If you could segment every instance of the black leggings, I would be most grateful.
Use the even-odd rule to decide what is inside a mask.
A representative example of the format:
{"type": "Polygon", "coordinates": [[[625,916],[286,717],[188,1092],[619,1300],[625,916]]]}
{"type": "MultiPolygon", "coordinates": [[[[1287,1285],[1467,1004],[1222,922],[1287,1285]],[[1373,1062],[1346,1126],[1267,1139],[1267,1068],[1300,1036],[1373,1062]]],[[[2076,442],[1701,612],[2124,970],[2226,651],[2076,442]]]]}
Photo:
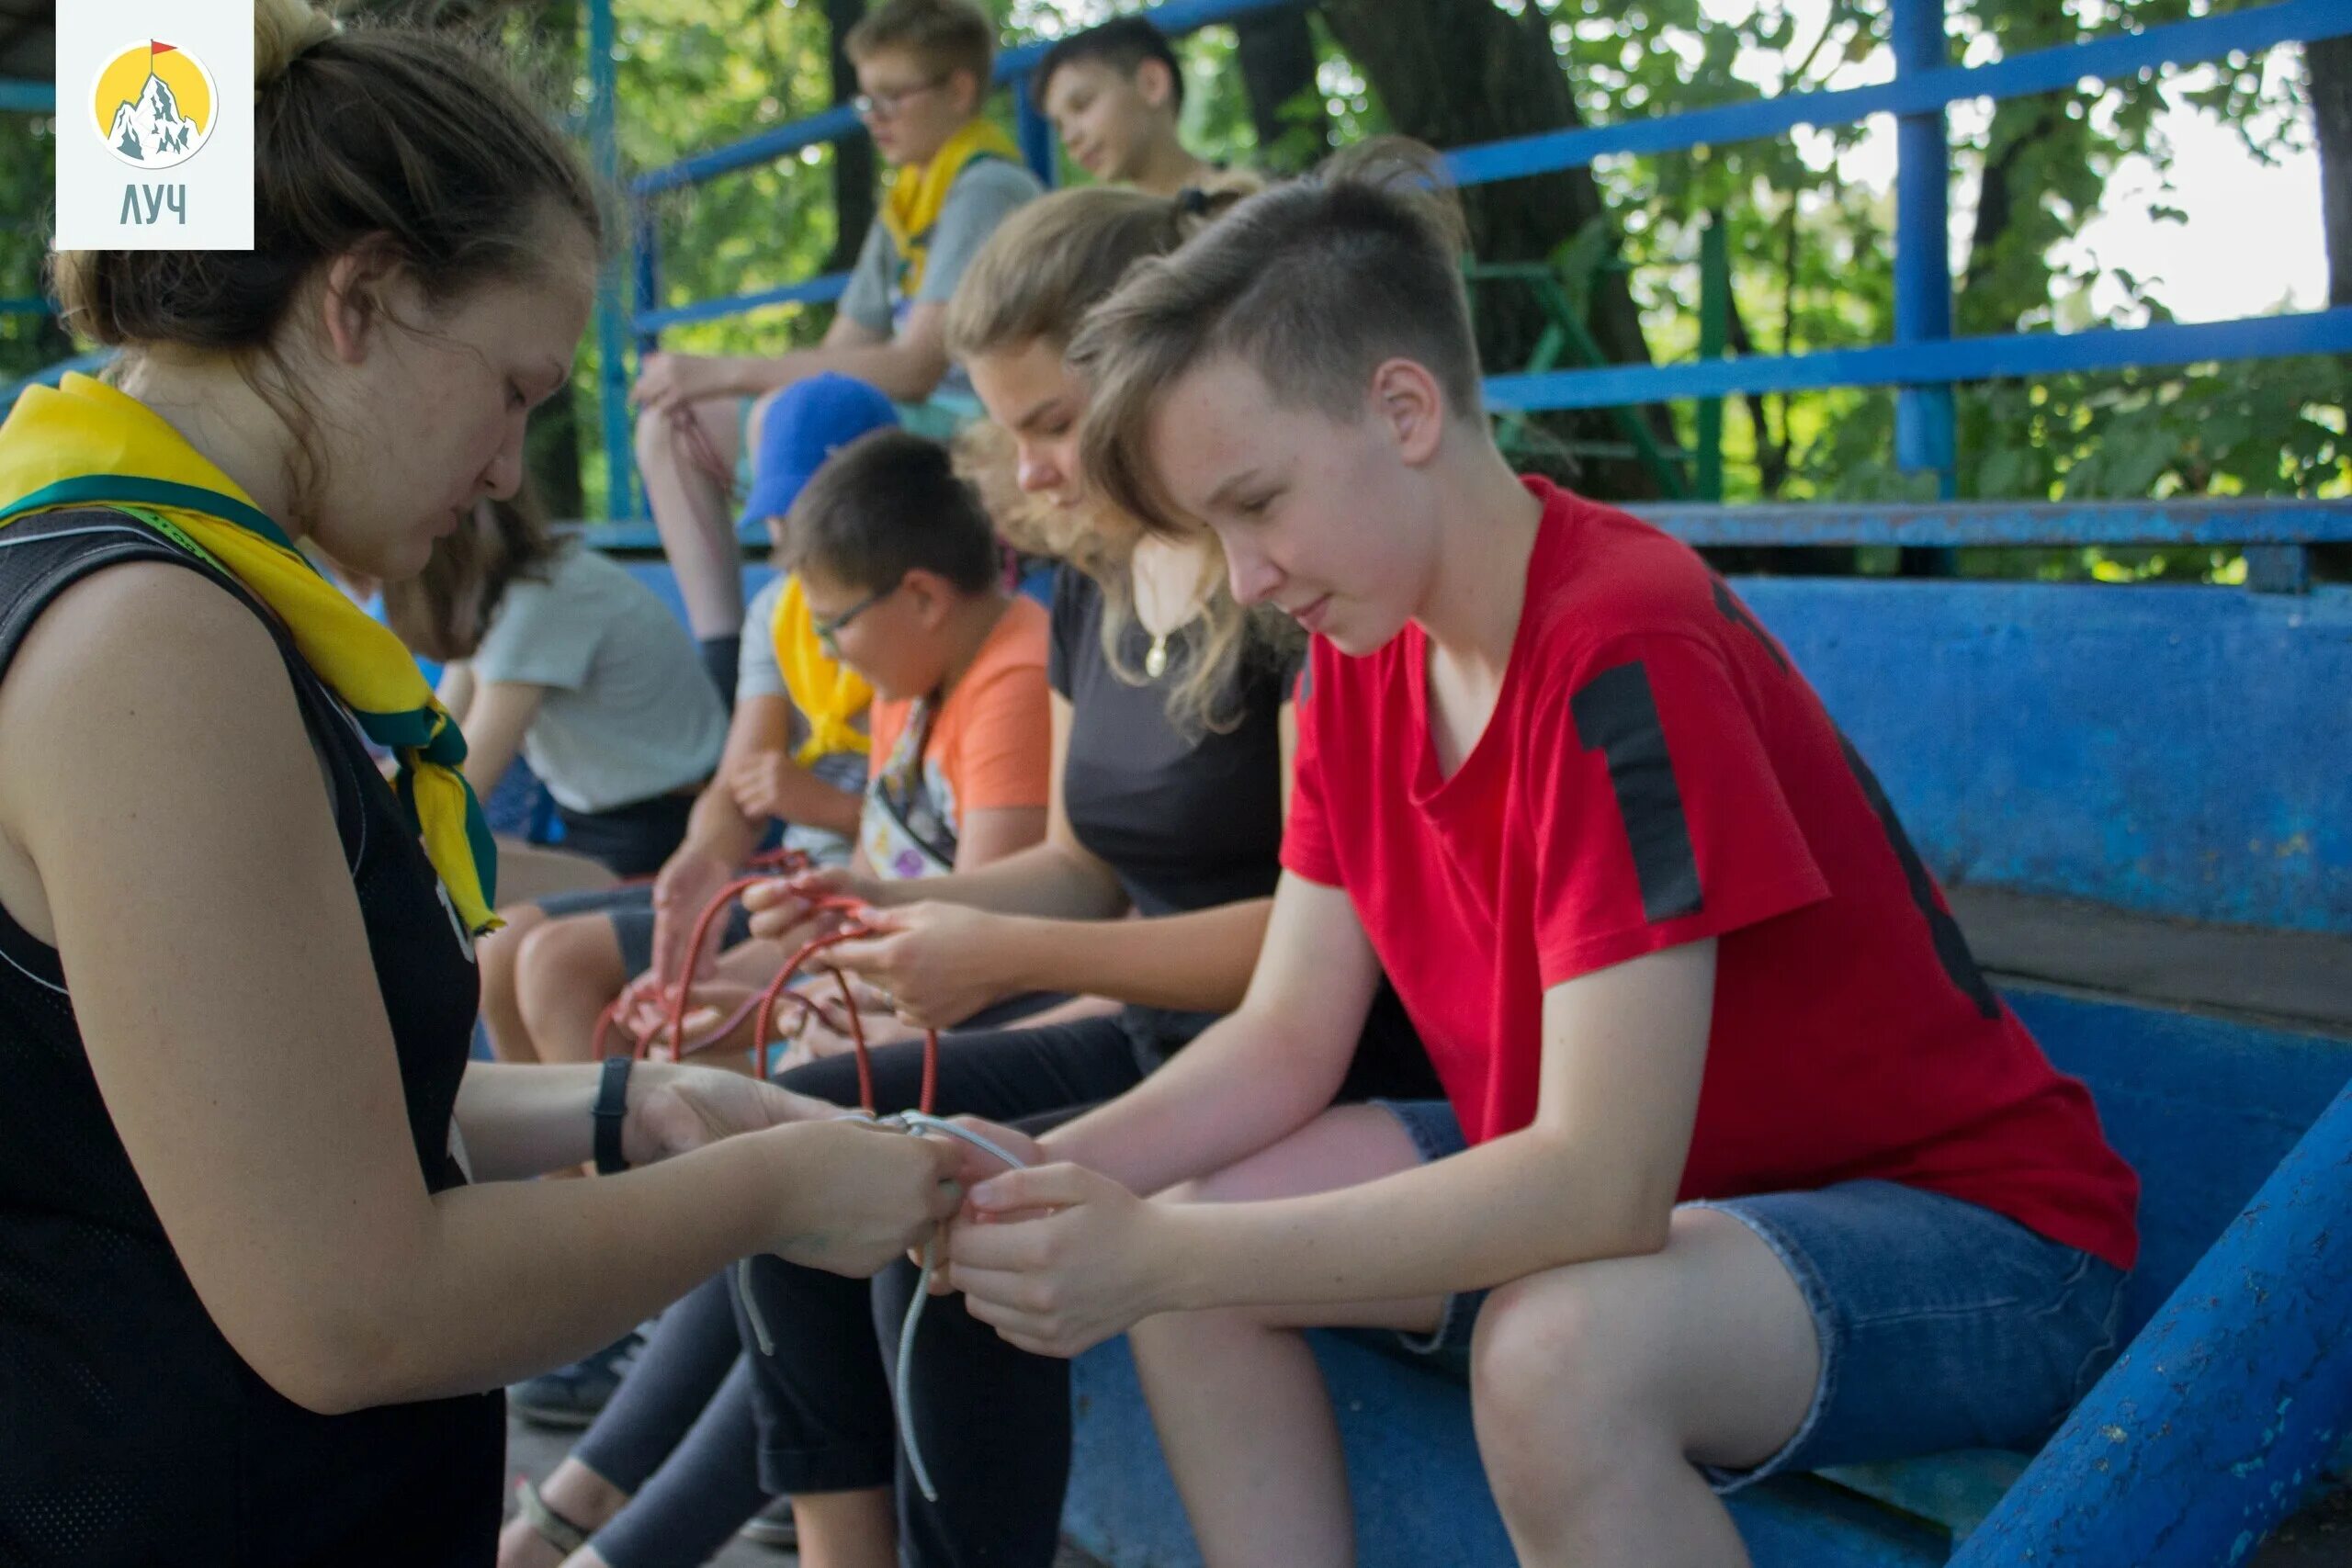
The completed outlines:
{"type": "MultiPolygon", "coordinates": [[[[767,1259],[780,1288],[761,1290],[763,1309],[780,1341],[775,1359],[759,1356],[747,1326],[739,1334],[734,1269],[713,1278],[665,1313],[645,1350],[571,1456],[632,1498],[594,1540],[611,1568],[689,1568],[706,1562],[775,1492],[845,1490],[891,1483],[897,1442],[878,1342],[894,1348],[910,1287],[844,1278],[767,1259]],[[772,1466],[796,1484],[761,1483],[772,1450],[765,1434],[786,1421],[821,1434],[813,1443],[787,1438],[794,1446],[822,1449],[820,1465],[849,1479],[804,1484],[785,1459],[772,1466]],[[888,1315],[888,1332],[875,1334],[876,1312],[888,1315]],[[754,1405],[754,1368],[764,1386],[754,1405]]],[[[1143,1076],[1126,1028],[1115,1017],[1031,1029],[950,1036],[941,1053],[938,1110],[1009,1120],[1045,1104],[1044,1124],[1129,1089],[1143,1076]]],[[[944,1298],[927,1306],[922,1342],[926,1435],[936,1424],[945,1385],[967,1386],[958,1368],[974,1365],[994,1382],[1012,1382],[1025,1432],[1043,1427],[1046,1448],[1023,1442],[1015,1469],[1026,1481],[1019,1517],[1042,1517],[1046,1562],[1051,1556],[1069,1445],[1066,1364],[1017,1353],[960,1311],[960,1298],[944,1298]],[[931,1324],[954,1317],[968,1345],[952,1345],[931,1324]]],[[[872,1058],[879,1110],[911,1109],[920,1089],[920,1046],[880,1048],[872,1058]]],[[[778,1081],[800,1092],[849,1106],[858,1101],[854,1060],[844,1055],[797,1068],[778,1081]]],[[[943,1489],[967,1473],[928,1448],[925,1453],[943,1489]]]]}
{"type": "MultiPolygon", "coordinates": [[[[871,1281],[849,1280],[764,1255],[752,1263],[752,1288],[777,1341],[775,1356],[761,1356],[739,1303],[759,1430],[758,1477],[769,1491],[794,1495],[897,1484],[901,1562],[910,1564],[1049,1564],[1055,1551],[1071,1444],[1068,1362],[1018,1351],[966,1312],[960,1296],[940,1297],[927,1305],[916,1344],[911,1410],[940,1502],[925,1503],[904,1469],[889,1393],[901,1323],[918,1275],[902,1262],[871,1281]]],[[[961,1040],[941,1054],[938,1109],[1038,1129],[1131,1089],[1143,1075],[1126,1030],[1116,1017],[961,1040]]],[[[885,1112],[912,1107],[919,1087],[920,1048],[898,1047],[874,1055],[876,1107],[885,1112]]],[[[793,1071],[778,1081],[799,1093],[854,1103],[854,1066],[837,1057],[793,1071]]]]}
{"type": "MultiPolygon", "coordinates": [[[[728,1270],[666,1314],[653,1341],[575,1454],[633,1500],[595,1540],[613,1568],[662,1568],[700,1562],[772,1495],[835,1492],[896,1484],[901,1562],[918,1568],[974,1564],[1047,1568],[1056,1549],[1071,1445],[1068,1362],[1016,1350],[965,1311],[961,1296],[939,1297],[927,1305],[914,1354],[913,1416],[940,1503],[926,1504],[904,1470],[888,1382],[917,1270],[901,1263],[873,1280],[851,1280],[764,1256],[752,1261],[752,1282],[776,1352],[761,1356],[728,1270]],[[731,1307],[736,1332],[718,1332],[720,1303],[731,1307]]],[[[952,1036],[942,1052],[936,1108],[1040,1130],[1133,1088],[1163,1054],[1208,1021],[1198,1015],[1128,1015],[1051,1026],[952,1036]]],[[[1428,1099],[1442,1092],[1394,998],[1383,995],[1340,1099],[1428,1099]]],[[[911,1109],[920,1088],[920,1045],[879,1048],[871,1057],[878,1111],[911,1109]]],[[[857,1103],[854,1061],[844,1055],[797,1068],[777,1080],[786,1088],[839,1104],[857,1103]]]]}
{"type": "Polygon", "coordinates": [[[665,1312],[644,1351],[571,1456],[632,1499],[594,1539],[598,1553],[614,1568],[693,1568],[707,1562],[767,1499],[757,1479],[749,1368],[741,1353],[731,1303],[733,1274],[718,1275],[665,1312]]]}

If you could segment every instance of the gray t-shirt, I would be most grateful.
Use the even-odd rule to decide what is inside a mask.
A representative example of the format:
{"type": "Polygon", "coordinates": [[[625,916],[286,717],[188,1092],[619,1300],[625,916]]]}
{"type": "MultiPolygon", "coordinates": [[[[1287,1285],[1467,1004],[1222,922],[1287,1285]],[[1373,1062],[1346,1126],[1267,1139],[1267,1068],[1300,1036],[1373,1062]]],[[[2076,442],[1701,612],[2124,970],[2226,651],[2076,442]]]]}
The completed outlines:
{"type": "Polygon", "coordinates": [[[728,718],[688,632],[650,589],[599,553],[571,546],[547,565],[544,581],[516,580],[509,588],[471,663],[477,682],[529,684],[545,688],[543,700],[522,745],[523,755],[560,805],[577,813],[605,811],[698,784],[715,771],[724,745],[728,718]]]}
{"type": "Polygon", "coordinates": [[[904,312],[917,303],[946,303],[973,257],[1010,212],[1043,193],[1042,186],[1024,166],[995,156],[967,164],[951,186],[933,226],[922,282],[911,299],[902,298],[899,283],[899,254],[885,225],[877,220],[870,226],[839,306],[840,310],[875,334],[892,335],[904,312]]]}
{"type": "MultiPolygon", "coordinates": [[[[740,649],[737,695],[738,703],[763,697],[790,697],[775,652],[772,626],[788,577],[781,571],[771,578],[753,597],[746,611],[740,649]]],[[[785,830],[781,847],[804,852],[820,866],[847,865],[854,847],[850,837],[793,823],[785,830]]],[[[850,792],[861,791],[865,785],[866,759],[857,752],[841,751],[820,757],[809,771],[833,788],[850,792]]]]}
{"type": "Polygon", "coordinates": [[[746,610],[740,644],[737,699],[789,695],[775,654],[771,627],[788,577],[779,571],[757,592],[746,610]]]}

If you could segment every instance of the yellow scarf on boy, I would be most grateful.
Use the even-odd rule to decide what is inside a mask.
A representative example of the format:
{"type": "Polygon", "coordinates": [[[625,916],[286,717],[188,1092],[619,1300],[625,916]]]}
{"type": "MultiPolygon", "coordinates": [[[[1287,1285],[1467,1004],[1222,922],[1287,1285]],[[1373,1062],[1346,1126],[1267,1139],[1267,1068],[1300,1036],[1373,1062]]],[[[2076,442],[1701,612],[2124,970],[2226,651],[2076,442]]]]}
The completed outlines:
{"type": "Polygon", "coordinates": [[[350,709],[368,737],[392,750],[400,763],[395,787],[460,919],[477,934],[495,928],[495,850],[486,821],[459,768],[467,751],[458,726],[437,703],[407,648],[323,577],[237,485],[138,400],[88,377],[71,373],[58,389],[27,389],[0,429],[0,528],[35,513],[74,507],[108,507],[145,523],[166,539],[230,574],[279,618],[305,661],[350,709]]]}
{"type": "Polygon", "coordinates": [[[797,574],[786,577],[770,626],[778,669],[792,701],[808,724],[809,735],[796,753],[795,761],[805,769],[825,755],[845,752],[866,755],[869,739],[854,723],[870,705],[874,694],[865,680],[824,653],[797,574]]]}
{"type": "Polygon", "coordinates": [[[880,219],[898,254],[900,296],[911,300],[921,289],[933,231],[957,175],[973,161],[998,157],[1019,164],[1020,150],[1009,136],[988,118],[980,118],[965,124],[926,164],[899,168],[885,197],[880,219]]]}

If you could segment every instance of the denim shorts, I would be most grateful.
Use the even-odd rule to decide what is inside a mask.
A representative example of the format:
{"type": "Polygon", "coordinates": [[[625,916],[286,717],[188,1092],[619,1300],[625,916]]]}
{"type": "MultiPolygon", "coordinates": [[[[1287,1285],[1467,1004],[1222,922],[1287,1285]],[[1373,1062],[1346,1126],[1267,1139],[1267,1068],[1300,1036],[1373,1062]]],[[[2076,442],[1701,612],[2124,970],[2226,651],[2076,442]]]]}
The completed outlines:
{"type": "MultiPolygon", "coordinates": [[[[1991,1209],[1938,1193],[1880,1180],[1855,1180],[1815,1190],[1775,1192],[1682,1205],[1721,1211],[1742,1223],[1769,1247],[1801,1289],[1817,1333],[1822,1366],[1812,1403],[1793,1437],[1762,1463],[1736,1471],[1700,1466],[1714,1491],[1727,1494],[1781,1472],[1887,1461],[1963,1448],[2029,1450],[2041,1443],[2116,1357],[2125,1273],[2086,1252],[2049,1240],[1991,1209]]],[[[1451,1105],[1442,1101],[1377,1101],[1401,1122],[1425,1162],[1462,1152],[1466,1142],[1451,1105]]],[[[1464,1364],[1485,1291],[1449,1296],[1434,1334],[1404,1338],[1412,1352],[1464,1364]]]]}

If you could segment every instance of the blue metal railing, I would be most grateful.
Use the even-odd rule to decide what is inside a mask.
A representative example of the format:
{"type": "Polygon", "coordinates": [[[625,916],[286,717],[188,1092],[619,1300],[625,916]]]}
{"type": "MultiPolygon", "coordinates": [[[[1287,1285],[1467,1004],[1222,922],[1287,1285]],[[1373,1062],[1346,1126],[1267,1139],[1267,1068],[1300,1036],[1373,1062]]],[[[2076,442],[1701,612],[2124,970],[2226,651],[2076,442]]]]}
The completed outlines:
{"type": "Polygon", "coordinates": [[[43,114],[55,112],[55,90],[52,82],[8,78],[0,80],[0,112],[16,112],[43,114]]]}
{"type": "MultiPolygon", "coordinates": [[[[1492,376],[1486,388],[1497,410],[1562,410],[1752,392],[1878,385],[1897,387],[1897,466],[1931,476],[1949,497],[1956,457],[1951,384],[1994,378],[2352,351],[2352,308],[2201,324],[1953,339],[1947,227],[1950,157],[1944,110],[1951,102],[2026,96],[2301,42],[2352,34],[2348,0],[2293,0],[2042,50],[1973,67],[1947,63],[1946,0],[1891,0],[1895,76],[1883,84],[1780,96],[1611,126],[1574,129],[1453,150],[1444,158],[1450,178],[1467,186],[1582,167],[1602,157],[1662,152],[1783,134],[1799,126],[1841,125],[1887,112],[1898,117],[1894,343],[1884,346],[1784,355],[1492,376]]],[[[639,201],[863,130],[839,107],[639,176],[630,189],[639,201]]],[[[840,275],[729,298],[659,308],[650,223],[639,217],[639,306],[630,326],[646,346],[667,326],[723,319],[769,305],[831,300],[845,284],[840,275]]],[[[1148,13],[1170,35],[1302,2],[1297,0],[1171,0],[1148,13]]],[[[1010,51],[1000,60],[995,79],[1018,85],[1046,44],[1010,51]]],[[[625,409],[626,367],[609,355],[605,367],[608,433],[613,411],[625,409]]],[[[1050,174],[1038,118],[1022,97],[1023,144],[1050,174]]],[[[627,515],[626,441],[613,496],[612,516],[627,515]]]]}

